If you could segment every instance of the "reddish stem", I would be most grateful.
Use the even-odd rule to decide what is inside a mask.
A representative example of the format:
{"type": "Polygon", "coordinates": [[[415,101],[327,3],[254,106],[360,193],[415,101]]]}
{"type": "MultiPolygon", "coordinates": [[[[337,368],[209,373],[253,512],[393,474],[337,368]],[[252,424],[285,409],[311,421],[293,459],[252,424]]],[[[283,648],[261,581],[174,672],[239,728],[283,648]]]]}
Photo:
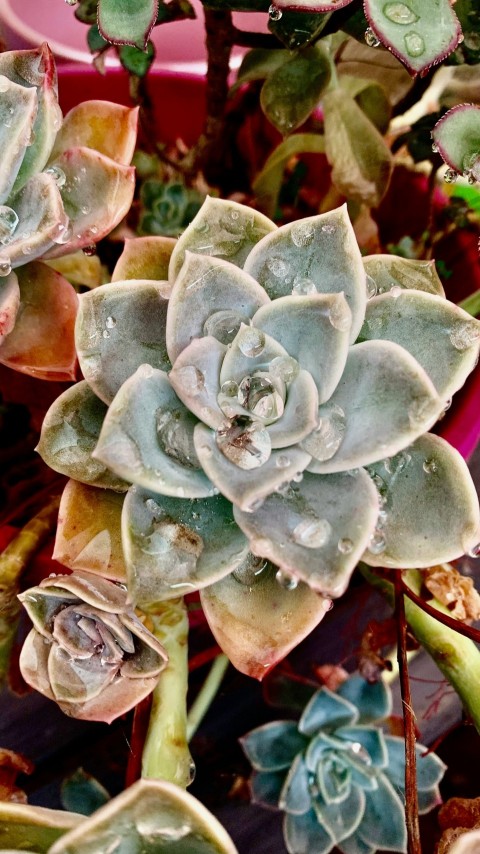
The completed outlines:
{"type": "Polygon", "coordinates": [[[131,733],[130,750],[127,766],[125,782],[125,786],[129,787],[141,777],[142,765],[142,757],[145,740],[148,727],[152,702],[152,693],[136,706],[134,713],[131,733]]]}
{"type": "Polygon", "coordinates": [[[473,627],[447,615],[437,609],[424,600],[417,594],[400,578],[400,584],[404,594],[423,610],[432,617],[453,630],[469,638],[480,644],[480,630],[473,628],[473,627]]]}

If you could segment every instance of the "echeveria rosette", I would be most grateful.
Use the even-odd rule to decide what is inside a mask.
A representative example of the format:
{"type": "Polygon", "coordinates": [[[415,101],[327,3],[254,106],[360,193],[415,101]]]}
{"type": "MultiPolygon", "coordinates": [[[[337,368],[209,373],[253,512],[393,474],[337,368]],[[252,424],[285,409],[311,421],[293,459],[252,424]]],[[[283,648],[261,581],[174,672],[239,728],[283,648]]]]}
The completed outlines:
{"type": "Polygon", "coordinates": [[[56,702],[65,713],[80,719],[110,722],[133,707],[151,692],[167,662],[167,656],[162,646],[146,628],[128,603],[126,588],[91,573],[79,571],[71,575],[47,577],[38,586],[21,593],[20,598],[34,625],[23,646],[20,658],[20,667],[25,680],[38,691],[56,702]]]}
{"type": "MultiPolygon", "coordinates": [[[[256,802],[285,811],[284,834],[287,850],[293,854],[327,854],[335,847],[345,854],[372,854],[379,849],[405,853],[407,843],[404,810],[405,753],[403,739],[389,735],[379,725],[391,712],[390,690],[382,683],[369,684],[359,676],[353,676],[342,684],[335,693],[324,687],[316,692],[304,710],[299,722],[285,720],[268,723],[249,733],[241,739],[242,746],[255,771],[252,781],[252,794],[256,802]]],[[[420,743],[416,745],[419,812],[427,812],[441,801],[438,786],[446,767],[434,753],[428,753],[420,743]]]]}

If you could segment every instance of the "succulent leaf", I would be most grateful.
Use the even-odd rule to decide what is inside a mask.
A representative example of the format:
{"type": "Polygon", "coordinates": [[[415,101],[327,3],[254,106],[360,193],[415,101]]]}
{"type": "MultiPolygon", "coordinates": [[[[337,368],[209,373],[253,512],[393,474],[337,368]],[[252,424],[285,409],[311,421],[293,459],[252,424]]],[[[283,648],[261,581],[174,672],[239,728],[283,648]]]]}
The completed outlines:
{"type": "Polygon", "coordinates": [[[212,336],[206,336],[201,338],[196,338],[183,350],[175,361],[169,376],[169,380],[177,395],[189,410],[208,426],[215,429],[221,424],[225,416],[218,403],[218,397],[220,390],[220,371],[228,347],[212,336]]]}
{"type": "Polygon", "coordinates": [[[166,237],[146,236],[148,237],[130,238],[125,239],[124,249],[113,271],[111,282],[117,282],[131,279],[138,280],[167,280],[169,263],[176,241],[172,238],[166,237]]]}
{"type": "Polygon", "coordinates": [[[364,790],[359,787],[351,787],[348,797],[344,799],[340,810],[337,803],[330,804],[330,803],[323,801],[319,798],[315,800],[314,807],[318,820],[322,827],[330,833],[336,844],[340,843],[355,832],[363,820],[364,815],[366,795],[364,790]]]}
{"type": "Polygon", "coordinates": [[[292,721],[273,721],[251,731],[240,740],[242,747],[254,769],[261,771],[276,771],[289,768],[298,753],[304,749],[308,742],[306,737],[298,731],[297,724],[292,721]]]}
{"type": "Polygon", "coordinates": [[[68,217],[65,211],[59,190],[53,176],[44,172],[32,176],[16,194],[8,199],[18,219],[18,224],[14,231],[13,240],[2,247],[1,257],[4,264],[14,267],[46,255],[58,240],[62,240],[68,226],[68,217]]]}
{"type": "Polygon", "coordinates": [[[289,854],[308,854],[314,850],[317,854],[328,854],[334,846],[334,840],[330,833],[323,826],[319,824],[317,816],[313,809],[300,816],[287,814],[285,818],[284,827],[284,834],[285,840],[289,854]]]}
{"type": "Polygon", "coordinates": [[[362,822],[357,832],[361,840],[367,844],[395,851],[406,851],[406,830],[404,808],[402,801],[392,785],[383,773],[377,777],[378,785],[377,789],[365,792],[365,808],[362,822]],[[388,822],[384,819],[388,815],[388,822]]]}
{"type": "Polygon", "coordinates": [[[303,754],[299,753],[292,762],[280,795],[279,804],[280,809],[287,811],[289,815],[303,815],[309,811],[311,803],[308,778],[306,764],[303,754]]]}
{"type": "Polygon", "coordinates": [[[320,44],[297,53],[286,62],[281,64],[269,74],[261,90],[260,101],[262,109],[269,120],[283,135],[288,134],[303,124],[318,103],[330,79],[331,73],[331,65],[327,52],[320,44]]]}
{"type": "Polygon", "coordinates": [[[368,724],[386,718],[391,714],[392,702],[391,693],[382,681],[371,683],[359,676],[354,675],[342,683],[337,690],[338,695],[352,703],[359,710],[359,717],[358,722],[362,724],[368,724]]]}
{"type": "Polygon", "coordinates": [[[397,287],[422,291],[444,297],[445,293],[441,282],[437,274],[434,261],[421,261],[414,259],[408,259],[392,255],[378,254],[364,257],[363,262],[366,274],[373,280],[373,285],[369,282],[371,289],[375,295],[385,293],[397,287]]]}
{"type": "Polygon", "coordinates": [[[437,148],[439,153],[447,164],[459,174],[473,174],[473,178],[478,181],[480,176],[480,106],[473,104],[461,104],[449,110],[437,123],[432,133],[432,138],[437,148]]]}
{"type": "Polygon", "coordinates": [[[95,150],[119,164],[129,166],[135,149],[138,113],[138,108],[131,109],[117,104],[99,100],[91,100],[80,103],[65,116],[61,127],[57,134],[50,155],[50,162],[55,161],[63,152],[73,148],[84,147],[95,150]]]}
{"type": "MultiPolygon", "coordinates": [[[[434,752],[426,752],[424,746],[416,744],[416,783],[418,791],[425,791],[437,786],[442,779],[446,769],[445,763],[434,752]]],[[[404,789],[405,783],[404,773],[405,751],[405,743],[403,738],[391,736],[386,736],[385,741],[388,754],[388,767],[385,772],[395,788],[404,789]]]]}
{"type": "Polygon", "coordinates": [[[76,813],[11,802],[0,802],[0,846],[3,851],[16,851],[25,850],[25,844],[33,851],[45,854],[59,837],[78,825],[83,824],[84,817],[76,813]]]}
{"type": "Polygon", "coordinates": [[[278,803],[280,795],[285,779],[285,772],[258,772],[253,774],[250,783],[252,802],[260,805],[274,808],[278,808],[278,803]]]}
{"type": "Polygon", "coordinates": [[[384,768],[387,764],[389,757],[387,750],[386,741],[382,731],[378,728],[364,725],[348,725],[337,728],[336,735],[338,738],[350,743],[359,743],[367,752],[373,766],[380,768],[384,768]]]}
{"type": "Polygon", "coordinates": [[[3,157],[2,169],[0,175],[0,202],[3,204],[11,193],[25,154],[31,136],[37,108],[35,87],[26,88],[2,76],[0,80],[1,99],[0,106],[0,124],[2,128],[1,142],[3,157]]]}
{"type": "Polygon", "coordinates": [[[12,272],[8,276],[0,278],[0,345],[13,329],[20,304],[20,290],[17,276],[12,272]]]}
{"type": "Polygon", "coordinates": [[[158,0],[137,0],[134,9],[131,3],[115,0],[101,0],[98,4],[98,25],[101,35],[108,41],[115,44],[124,44],[137,46],[140,50],[145,50],[150,34],[156,20],[158,9],[158,0]]]}

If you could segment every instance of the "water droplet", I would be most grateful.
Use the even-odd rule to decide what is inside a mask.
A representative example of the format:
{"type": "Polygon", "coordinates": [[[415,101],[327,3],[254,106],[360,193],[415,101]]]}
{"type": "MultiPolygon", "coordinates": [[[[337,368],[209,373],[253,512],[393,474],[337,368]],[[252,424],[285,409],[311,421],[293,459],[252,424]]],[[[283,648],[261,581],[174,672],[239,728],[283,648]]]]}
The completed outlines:
{"type": "Polygon", "coordinates": [[[332,235],[331,234],[335,233],[335,226],[332,224],[327,224],[329,223],[322,225],[321,230],[322,232],[328,234],[332,235]]]}
{"type": "Polygon", "coordinates": [[[63,187],[66,181],[66,176],[64,171],[60,167],[56,166],[52,166],[44,170],[45,174],[49,174],[54,178],[55,182],[59,188],[63,187]]]}
{"type": "Polygon", "coordinates": [[[246,356],[250,358],[254,358],[261,354],[265,346],[265,336],[263,332],[253,327],[249,327],[241,330],[238,335],[238,345],[241,352],[246,356]]]}
{"type": "Polygon", "coordinates": [[[298,523],[292,532],[292,539],[298,544],[307,548],[315,549],[324,546],[330,537],[332,529],[330,523],[325,519],[305,519],[298,523]]]}
{"type": "Polygon", "coordinates": [[[16,212],[11,207],[4,205],[0,205],[0,244],[5,245],[9,243],[12,239],[15,231],[19,222],[19,218],[16,212]]]}
{"type": "Polygon", "coordinates": [[[375,555],[381,554],[385,550],[386,546],[386,541],[384,536],[381,531],[376,529],[370,538],[368,549],[369,552],[375,555]]]}
{"type": "Polygon", "coordinates": [[[393,285],[390,289],[390,293],[392,297],[396,299],[402,294],[402,290],[404,290],[398,285],[393,285]]]}
{"type": "Polygon", "coordinates": [[[480,557],[480,542],[476,544],[475,544],[467,553],[469,557],[476,558],[480,557]]]}
{"type": "Polygon", "coordinates": [[[404,40],[407,51],[410,56],[415,57],[419,56],[423,54],[425,50],[425,43],[423,37],[419,34],[413,31],[405,35],[404,40]]]}
{"type": "Polygon", "coordinates": [[[116,319],[112,316],[108,316],[105,322],[105,326],[109,329],[113,329],[116,325],[116,319]]]}
{"type": "Polygon", "coordinates": [[[404,451],[402,451],[394,456],[384,460],[384,468],[391,476],[400,474],[411,461],[411,455],[404,451]]]}
{"type": "Polygon", "coordinates": [[[269,368],[269,372],[272,377],[285,383],[290,383],[297,377],[300,370],[299,364],[293,357],[287,356],[280,356],[274,358],[271,362],[269,368]]]}
{"type": "Polygon", "coordinates": [[[341,538],[338,542],[337,548],[340,553],[345,555],[349,554],[353,551],[354,545],[353,541],[348,538],[341,538]]]}
{"type": "Polygon", "coordinates": [[[82,250],[85,255],[90,257],[95,255],[96,253],[96,246],[95,244],[91,244],[86,246],[82,248],[82,250]]]}
{"type": "MultiPolygon", "coordinates": [[[[350,742],[348,746],[351,752],[359,759],[363,761],[367,765],[372,765],[372,760],[370,755],[360,742],[350,742]]],[[[394,5],[404,5],[402,4],[391,4],[394,5]]]]}
{"type": "Polygon", "coordinates": [[[74,6],[77,4],[78,0],[65,0],[65,3],[70,6],[74,6]]]}
{"type": "Polygon", "coordinates": [[[195,763],[191,758],[190,760],[188,770],[188,785],[190,785],[194,782],[196,774],[196,768],[195,763]]]}
{"type": "Polygon", "coordinates": [[[278,21],[282,18],[283,14],[282,10],[278,8],[274,5],[272,4],[269,8],[268,12],[270,20],[274,21],[278,21]]]}
{"type": "Polygon", "coordinates": [[[60,222],[56,226],[54,234],[52,236],[52,240],[56,243],[62,245],[67,243],[71,239],[72,235],[72,229],[71,225],[60,222]]]}
{"type": "Polygon", "coordinates": [[[110,332],[109,334],[108,330],[103,330],[102,335],[104,339],[109,339],[110,337],[110,332]]]}
{"type": "Polygon", "coordinates": [[[387,18],[394,23],[405,25],[415,23],[420,19],[411,8],[404,3],[400,2],[391,2],[384,5],[383,12],[387,18]]]}
{"type": "Polygon", "coordinates": [[[199,468],[200,466],[193,442],[192,417],[189,412],[178,410],[169,411],[159,408],[156,412],[155,416],[157,439],[159,447],[167,456],[188,468],[199,468]]]}
{"type": "Polygon", "coordinates": [[[277,468],[282,469],[288,468],[291,464],[291,460],[288,456],[284,454],[281,454],[276,457],[275,464],[277,468]]]}
{"type": "Polygon", "coordinates": [[[366,280],[367,298],[370,299],[377,295],[377,286],[375,280],[371,276],[367,274],[366,276],[366,280]]]}
{"type": "Polygon", "coordinates": [[[246,557],[242,562],[232,573],[233,578],[238,582],[246,586],[251,586],[256,583],[267,566],[268,561],[265,558],[256,556],[249,552],[246,557]]]}
{"type": "Polygon", "coordinates": [[[277,572],[275,577],[278,584],[283,588],[288,591],[296,589],[298,585],[298,580],[293,576],[284,570],[280,568],[277,572]]]}
{"type": "Polygon", "coordinates": [[[238,401],[240,405],[257,417],[268,423],[272,423],[282,415],[284,408],[284,402],[276,387],[268,377],[263,375],[258,374],[251,376],[246,376],[241,382],[238,388],[238,401]]]}
{"type": "Polygon", "coordinates": [[[231,344],[240,329],[242,323],[249,327],[251,319],[246,315],[240,313],[234,310],[221,310],[215,312],[206,319],[203,329],[204,336],[212,336],[225,345],[231,344]]]}
{"type": "Polygon", "coordinates": [[[294,244],[298,247],[305,247],[311,244],[315,235],[315,228],[312,222],[305,220],[301,220],[293,224],[291,231],[291,238],[294,244]]]}
{"type": "Polygon", "coordinates": [[[331,459],[337,451],[341,444],[345,435],[346,425],[345,413],[341,407],[328,404],[319,408],[319,422],[317,427],[301,444],[304,449],[318,460],[323,461],[331,459]]]}
{"type": "Polygon", "coordinates": [[[437,153],[439,152],[439,148],[437,144],[438,143],[433,142],[431,148],[431,149],[433,153],[437,153]]]}
{"type": "Polygon", "coordinates": [[[370,26],[365,30],[364,37],[365,41],[368,46],[374,48],[379,47],[381,43],[370,26]]]}
{"type": "Polygon", "coordinates": [[[457,180],[458,176],[457,172],[453,169],[448,167],[444,174],[444,182],[449,183],[453,183],[457,180]]]}
{"type": "Polygon", "coordinates": [[[450,340],[455,349],[462,351],[468,349],[479,342],[480,338],[480,325],[474,321],[462,321],[455,324],[450,333],[450,340]]]}
{"type": "Polygon", "coordinates": [[[317,293],[317,289],[315,284],[310,278],[300,275],[296,275],[293,282],[292,294],[297,295],[309,295],[317,293]]]}
{"type": "Polygon", "coordinates": [[[290,270],[289,264],[281,258],[276,257],[272,257],[267,260],[267,267],[272,274],[278,278],[284,279],[288,274],[290,270]]]}
{"type": "Polygon", "coordinates": [[[332,326],[339,331],[345,332],[349,330],[351,325],[351,313],[342,295],[339,295],[329,310],[328,317],[332,326]]]}
{"type": "Polygon", "coordinates": [[[269,459],[271,452],[271,441],[268,432],[260,422],[256,422],[242,416],[237,416],[231,420],[223,422],[217,429],[215,437],[217,445],[225,457],[240,468],[247,470],[255,469],[261,466],[269,459]]]}
{"type": "Polygon", "coordinates": [[[9,275],[11,273],[12,267],[10,260],[7,256],[0,255],[0,277],[4,277],[9,275]]]}
{"type": "Polygon", "coordinates": [[[423,469],[425,473],[430,474],[437,472],[438,468],[437,461],[433,458],[427,458],[423,463],[423,469]]]}

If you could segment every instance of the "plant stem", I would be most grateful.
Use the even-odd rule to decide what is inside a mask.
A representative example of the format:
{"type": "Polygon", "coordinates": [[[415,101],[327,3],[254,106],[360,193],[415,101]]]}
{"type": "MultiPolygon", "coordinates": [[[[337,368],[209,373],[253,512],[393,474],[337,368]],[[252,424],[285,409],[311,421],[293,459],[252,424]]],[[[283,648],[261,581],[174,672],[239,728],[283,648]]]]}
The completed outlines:
{"type": "Polygon", "coordinates": [[[186,729],[187,725],[186,699],[188,679],[188,617],[184,600],[181,598],[160,603],[155,614],[150,614],[153,633],[166,649],[169,659],[168,665],[161,675],[153,694],[149,725],[143,752],[142,767],[142,776],[161,779],[178,785],[185,788],[191,781],[192,760],[188,749],[186,729]]]}
{"type": "Polygon", "coordinates": [[[480,289],[467,297],[458,304],[463,310],[475,317],[477,317],[480,313],[480,289]]]}
{"type": "Polygon", "coordinates": [[[222,654],[217,656],[202,687],[190,709],[187,719],[187,740],[190,741],[196,731],[217,693],[222,680],[228,666],[229,661],[226,655],[222,654]]]}
{"type": "Polygon", "coordinates": [[[418,796],[416,782],[416,752],[415,715],[413,709],[408,671],[407,654],[407,625],[405,613],[405,601],[402,584],[401,574],[397,572],[395,580],[395,608],[397,627],[397,655],[403,710],[405,741],[405,812],[408,842],[408,854],[421,854],[421,849],[418,813],[418,796]]]}

